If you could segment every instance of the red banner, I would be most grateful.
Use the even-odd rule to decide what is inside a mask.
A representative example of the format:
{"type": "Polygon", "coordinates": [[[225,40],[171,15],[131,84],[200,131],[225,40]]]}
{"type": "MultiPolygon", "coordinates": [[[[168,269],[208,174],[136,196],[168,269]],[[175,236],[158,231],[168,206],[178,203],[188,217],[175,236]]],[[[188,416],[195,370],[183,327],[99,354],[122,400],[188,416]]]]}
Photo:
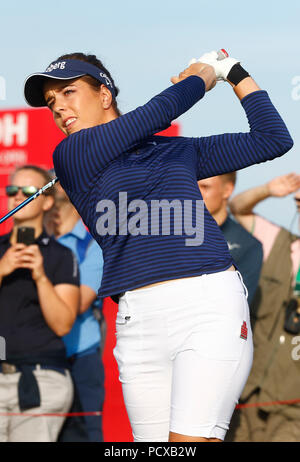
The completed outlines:
{"type": "MultiPolygon", "coordinates": [[[[52,154],[56,146],[64,137],[63,133],[55,125],[51,112],[46,108],[31,109],[27,108],[0,111],[0,217],[4,216],[7,212],[7,199],[5,193],[5,187],[9,182],[9,177],[16,167],[25,164],[33,164],[48,169],[53,168],[52,158],[52,154]]],[[[12,226],[12,217],[0,225],[0,235],[9,232],[12,226]]],[[[179,124],[174,124],[167,130],[161,133],[169,136],[177,136],[179,131],[179,124]]]]}
{"type": "MultiPolygon", "coordinates": [[[[57,144],[62,140],[64,136],[56,126],[53,120],[51,112],[46,108],[37,109],[19,109],[0,111],[0,215],[1,217],[7,213],[7,199],[5,195],[5,187],[9,182],[9,177],[16,167],[25,164],[33,164],[48,169],[52,167],[52,153],[57,144]]],[[[10,230],[12,225],[12,218],[0,225],[0,234],[4,234],[10,230]]]]}

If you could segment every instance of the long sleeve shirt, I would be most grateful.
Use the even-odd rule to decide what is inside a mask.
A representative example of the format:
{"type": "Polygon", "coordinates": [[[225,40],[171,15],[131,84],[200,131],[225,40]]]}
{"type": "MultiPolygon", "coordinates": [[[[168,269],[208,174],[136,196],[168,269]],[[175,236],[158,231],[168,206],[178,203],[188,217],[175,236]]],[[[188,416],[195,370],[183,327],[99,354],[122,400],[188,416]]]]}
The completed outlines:
{"type": "Polygon", "coordinates": [[[102,298],[161,281],[218,272],[230,267],[233,261],[221,231],[205,207],[197,182],[200,179],[240,169],[281,156],[292,147],[293,142],[284,123],[265,91],[257,91],[246,96],[241,102],[247,116],[250,127],[250,133],[235,133],[196,138],[153,136],[190,108],[205,95],[205,86],[203,80],[196,76],[191,76],[154,97],[146,104],[110,122],[74,133],[60,143],[54,153],[53,160],[56,173],[63,187],[103,252],[104,264],[102,282],[99,293],[102,298]]]}

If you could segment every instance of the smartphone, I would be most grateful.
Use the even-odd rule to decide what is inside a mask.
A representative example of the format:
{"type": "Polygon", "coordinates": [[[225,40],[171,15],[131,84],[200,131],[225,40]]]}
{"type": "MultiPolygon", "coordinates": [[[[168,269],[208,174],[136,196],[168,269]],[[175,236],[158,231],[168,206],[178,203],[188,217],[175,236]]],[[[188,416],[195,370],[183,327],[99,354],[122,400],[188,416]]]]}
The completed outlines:
{"type": "Polygon", "coordinates": [[[34,238],[35,233],[35,229],[31,227],[19,227],[17,231],[17,241],[18,243],[22,243],[26,245],[30,245],[34,244],[35,240],[35,236],[34,238]]]}

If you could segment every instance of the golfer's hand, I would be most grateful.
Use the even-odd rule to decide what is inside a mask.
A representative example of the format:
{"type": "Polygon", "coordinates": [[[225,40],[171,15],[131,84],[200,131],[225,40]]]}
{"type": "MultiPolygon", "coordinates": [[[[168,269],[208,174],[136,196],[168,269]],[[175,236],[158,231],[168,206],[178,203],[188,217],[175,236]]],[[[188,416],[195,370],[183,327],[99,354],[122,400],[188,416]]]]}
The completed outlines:
{"type": "Polygon", "coordinates": [[[35,244],[27,246],[22,252],[20,257],[21,267],[29,269],[32,271],[32,278],[36,282],[45,276],[44,266],[43,261],[43,257],[39,249],[39,246],[35,244]]]}
{"type": "Polygon", "coordinates": [[[270,195],[276,197],[283,197],[298,190],[300,187],[300,175],[293,173],[288,174],[277,177],[270,181],[267,185],[270,195]]]}
{"type": "Polygon", "coordinates": [[[205,84],[206,91],[212,90],[216,84],[216,74],[214,69],[211,65],[199,62],[192,64],[178,75],[171,78],[171,83],[175,84],[181,81],[190,76],[195,75],[202,78],[205,84]]]}
{"type": "Polygon", "coordinates": [[[0,260],[0,276],[1,278],[7,276],[17,269],[23,266],[20,259],[22,254],[22,251],[27,247],[23,244],[19,243],[13,245],[5,252],[3,256],[0,260]]]}

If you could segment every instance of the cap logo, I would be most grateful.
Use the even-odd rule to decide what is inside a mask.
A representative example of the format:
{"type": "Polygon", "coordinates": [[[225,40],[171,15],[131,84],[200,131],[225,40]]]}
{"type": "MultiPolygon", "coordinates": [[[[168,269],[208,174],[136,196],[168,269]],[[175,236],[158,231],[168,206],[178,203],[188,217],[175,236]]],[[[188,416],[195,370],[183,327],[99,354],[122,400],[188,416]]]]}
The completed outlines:
{"type": "Polygon", "coordinates": [[[113,87],[112,83],[108,76],[105,73],[101,72],[100,73],[100,78],[101,76],[104,80],[105,78],[106,85],[113,87]]]}
{"type": "Polygon", "coordinates": [[[65,69],[66,61],[61,61],[63,62],[58,62],[54,64],[52,64],[47,68],[45,72],[49,72],[49,73],[53,71],[53,70],[60,69],[65,69]]]}

